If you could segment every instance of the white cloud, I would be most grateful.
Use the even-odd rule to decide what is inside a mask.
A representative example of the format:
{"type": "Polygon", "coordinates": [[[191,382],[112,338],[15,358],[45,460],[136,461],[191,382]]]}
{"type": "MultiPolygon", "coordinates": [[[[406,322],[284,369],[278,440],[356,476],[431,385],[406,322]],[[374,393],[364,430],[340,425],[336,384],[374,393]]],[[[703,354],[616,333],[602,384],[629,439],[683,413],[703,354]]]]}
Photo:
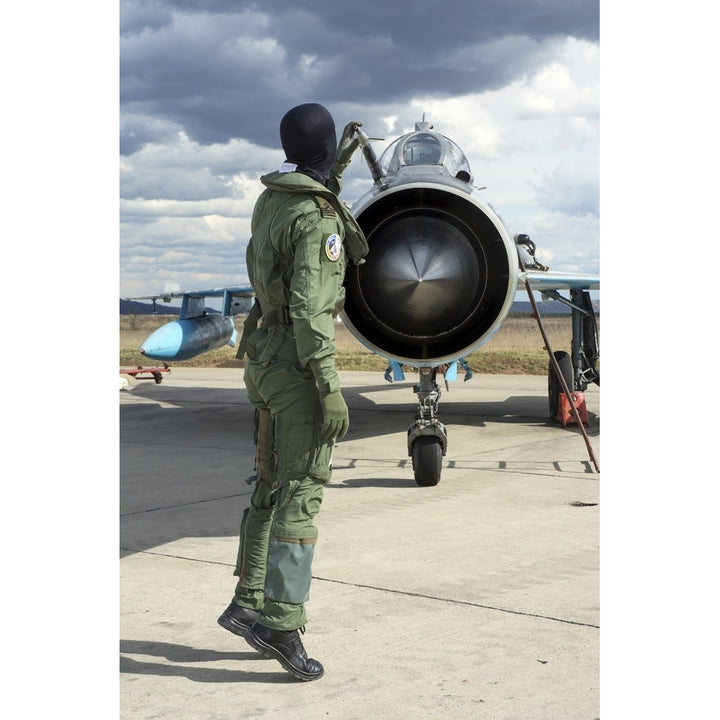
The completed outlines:
{"type": "Polygon", "coordinates": [[[594,44],[567,39],[546,48],[547,63],[534,74],[498,90],[447,99],[416,99],[399,116],[409,130],[409,118],[419,119],[423,111],[437,131],[454,139],[469,158],[476,186],[488,186],[484,194],[501,215],[512,233],[527,232],[538,245],[538,257],[558,271],[597,272],[599,268],[599,215],[598,51],[594,44]]]}
{"type": "Polygon", "coordinates": [[[537,203],[551,210],[564,212],[569,215],[582,215],[589,214],[597,217],[599,213],[599,202],[598,161],[597,156],[589,156],[574,155],[564,157],[556,167],[548,174],[544,174],[539,181],[531,181],[536,190],[537,203]]]}
{"type": "MultiPolygon", "coordinates": [[[[496,43],[496,48],[523,47],[539,60],[535,70],[495,89],[439,99],[433,89],[408,101],[346,102],[330,105],[340,132],[345,122],[360,119],[367,135],[387,138],[374,144],[378,156],[396,136],[411,130],[424,115],[437,131],[453,139],[467,155],[477,186],[487,186],[485,196],[507,221],[511,232],[528,232],[538,245],[538,257],[563,263],[564,270],[597,271],[598,241],[597,193],[598,185],[598,44],[566,37],[533,43],[515,39],[496,43]]],[[[213,287],[245,280],[244,249],[250,236],[250,214],[261,189],[260,176],[278,167],[284,156],[281,150],[262,147],[242,138],[242,126],[238,126],[238,138],[206,145],[193,140],[175,123],[155,118],[151,123],[132,114],[124,120],[125,128],[150,127],[156,140],[122,161],[121,290],[124,296],[158,291],[170,279],[184,287],[198,287],[202,279],[213,287]]],[[[298,54],[293,67],[258,15],[249,28],[237,24],[237,47],[220,48],[218,58],[243,51],[260,62],[276,63],[278,87],[298,92],[302,74],[315,81],[326,71],[325,58],[317,52],[298,54]]],[[[343,200],[353,204],[371,185],[369,172],[359,152],[346,173],[343,200]]],[[[195,30],[189,21],[182,28],[187,38],[192,31],[210,44],[212,33],[202,23],[195,30]]],[[[280,117],[271,120],[276,128],[280,117]]]]}

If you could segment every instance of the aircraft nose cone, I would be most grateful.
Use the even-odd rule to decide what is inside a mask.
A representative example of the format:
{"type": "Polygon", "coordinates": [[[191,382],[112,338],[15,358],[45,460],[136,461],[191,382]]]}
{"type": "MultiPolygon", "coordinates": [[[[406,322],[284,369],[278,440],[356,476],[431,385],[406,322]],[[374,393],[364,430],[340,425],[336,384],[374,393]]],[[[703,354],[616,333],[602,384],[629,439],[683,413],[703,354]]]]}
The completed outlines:
{"type": "Polygon", "coordinates": [[[176,358],[183,341],[183,333],[182,328],[178,322],[169,322],[154,331],[144,342],[140,350],[141,353],[150,358],[161,360],[171,360],[176,358]]]}
{"type": "Polygon", "coordinates": [[[435,335],[449,330],[462,323],[477,301],[479,287],[483,285],[480,264],[473,246],[459,228],[440,217],[417,215],[395,218],[383,224],[372,236],[370,253],[362,272],[361,284],[364,296],[375,315],[396,332],[410,336],[435,335]]]}

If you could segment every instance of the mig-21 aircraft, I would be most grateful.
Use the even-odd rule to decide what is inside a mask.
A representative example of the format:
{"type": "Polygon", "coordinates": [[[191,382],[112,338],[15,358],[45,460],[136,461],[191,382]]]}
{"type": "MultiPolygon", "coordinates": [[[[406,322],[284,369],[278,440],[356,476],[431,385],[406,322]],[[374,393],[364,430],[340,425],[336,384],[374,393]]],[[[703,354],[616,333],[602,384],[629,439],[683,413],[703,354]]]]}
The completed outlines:
{"type": "MultiPolygon", "coordinates": [[[[408,456],[412,457],[416,484],[427,486],[437,485],[448,443],[446,429],[437,416],[440,392],[438,372],[447,380],[456,378],[458,363],[471,376],[465,357],[485,344],[502,325],[519,290],[526,290],[533,304],[532,290],[569,305],[572,313],[572,352],[558,351],[550,359],[548,379],[550,414],[555,417],[560,392],[583,392],[591,382],[599,385],[599,348],[596,319],[589,291],[599,289],[599,276],[552,272],[535,258],[535,244],[526,234],[511,235],[502,219],[473,184],[473,177],[464,153],[452,140],[434,131],[429,122],[416,123],[415,130],[396,139],[377,160],[369,138],[358,128],[360,144],[374,184],[351,209],[368,240],[369,252],[365,262],[349,266],[345,277],[346,297],[342,320],[357,340],[390,363],[384,377],[390,381],[404,379],[403,366],[417,368],[419,380],[414,387],[419,405],[407,435],[408,456]],[[569,299],[560,294],[569,290],[569,299]]],[[[180,319],[158,329],[143,344],[141,351],[147,357],[165,361],[186,359],[226,343],[233,344],[236,333],[230,311],[233,298],[252,296],[251,287],[232,287],[201,291],[160,294],[151,299],[183,297],[180,319]],[[223,296],[223,312],[216,316],[205,313],[204,297],[223,296]]]]}

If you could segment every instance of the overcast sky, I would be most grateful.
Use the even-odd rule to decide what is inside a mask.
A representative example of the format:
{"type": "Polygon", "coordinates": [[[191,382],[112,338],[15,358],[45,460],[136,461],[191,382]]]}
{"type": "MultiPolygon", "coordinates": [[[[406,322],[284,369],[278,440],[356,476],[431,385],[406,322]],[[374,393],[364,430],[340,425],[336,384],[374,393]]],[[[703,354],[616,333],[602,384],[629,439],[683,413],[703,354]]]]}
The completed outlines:
{"type": "MultiPolygon", "coordinates": [[[[213,0],[120,0],[120,292],[123,297],[158,292],[171,282],[186,290],[247,282],[244,260],[253,204],[262,188],[258,177],[276,168],[284,158],[279,144],[278,121],[289,108],[303,102],[321,102],[333,113],[339,133],[346,122],[359,119],[368,135],[387,139],[376,146],[377,153],[424,117],[465,151],[477,184],[514,232],[528,232],[539,247],[538,257],[554,270],[599,272],[599,22],[597,0],[451,0],[441,3],[417,0],[411,3],[368,0],[359,3],[213,0]]],[[[352,205],[372,183],[367,167],[358,153],[346,174],[342,198],[352,205]]]]}

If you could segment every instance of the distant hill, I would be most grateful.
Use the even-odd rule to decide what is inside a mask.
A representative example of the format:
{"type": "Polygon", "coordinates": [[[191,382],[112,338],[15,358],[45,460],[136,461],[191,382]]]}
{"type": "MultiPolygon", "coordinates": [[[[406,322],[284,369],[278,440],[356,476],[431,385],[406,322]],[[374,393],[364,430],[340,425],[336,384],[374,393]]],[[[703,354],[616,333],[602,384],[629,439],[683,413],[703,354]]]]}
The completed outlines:
{"type": "MultiPolygon", "coordinates": [[[[153,304],[135,301],[120,299],[120,315],[149,315],[153,314],[153,304]]],[[[178,316],[180,313],[180,304],[170,305],[158,299],[155,305],[155,314],[160,315],[173,315],[178,316]]],[[[233,312],[240,314],[247,312],[251,306],[250,300],[246,298],[236,298],[234,302],[234,308],[233,312]]],[[[208,305],[206,309],[208,313],[219,313],[220,311],[208,305]]]]}
{"type": "MultiPolygon", "coordinates": [[[[572,311],[568,306],[556,300],[540,300],[536,302],[540,315],[557,315],[568,314],[572,311]]],[[[516,313],[531,314],[533,311],[530,301],[516,301],[512,303],[511,312],[516,313]]],[[[593,300],[593,306],[595,313],[599,315],[600,311],[600,305],[598,300],[593,300]]]]}
{"type": "MultiPolygon", "coordinates": [[[[153,307],[152,303],[145,303],[134,301],[120,299],[120,315],[148,315],[153,314],[153,307]]],[[[161,315],[179,315],[179,306],[170,306],[161,301],[156,303],[156,314],[161,315]]]]}

